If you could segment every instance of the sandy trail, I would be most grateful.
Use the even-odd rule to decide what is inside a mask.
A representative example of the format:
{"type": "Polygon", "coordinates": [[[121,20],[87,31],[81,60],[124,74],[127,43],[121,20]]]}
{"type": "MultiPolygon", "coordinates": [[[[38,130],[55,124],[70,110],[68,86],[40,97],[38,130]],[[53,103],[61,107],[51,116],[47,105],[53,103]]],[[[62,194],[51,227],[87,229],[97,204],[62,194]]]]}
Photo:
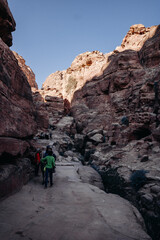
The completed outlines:
{"type": "Polygon", "coordinates": [[[54,185],[45,189],[41,183],[41,177],[36,177],[23,187],[21,191],[0,202],[0,239],[9,240],[17,240],[21,239],[28,240],[106,240],[125,240],[138,239],[136,240],[150,239],[137,221],[136,213],[132,206],[126,201],[115,195],[107,194],[96,187],[86,183],[82,183],[76,171],[77,167],[78,166],[70,164],[68,166],[62,165],[57,166],[54,176],[54,185]]]}

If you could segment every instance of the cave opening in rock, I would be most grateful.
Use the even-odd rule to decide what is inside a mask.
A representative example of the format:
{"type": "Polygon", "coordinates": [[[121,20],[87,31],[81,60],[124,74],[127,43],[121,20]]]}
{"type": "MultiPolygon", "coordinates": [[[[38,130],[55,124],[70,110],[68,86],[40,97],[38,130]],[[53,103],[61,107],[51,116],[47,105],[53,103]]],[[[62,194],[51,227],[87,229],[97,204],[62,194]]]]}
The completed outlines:
{"type": "Polygon", "coordinates": [[[16,164],[16,162],[15,159],[17,159],[10,154],[5,152],[0,156],[0,165],[12,164],[16,164]]]}
{"type": "Polygon", "coordinates": [[[147,128],[140,128],[133,131],[133,133],[134,139],[139,140],[150,135],[151,133],[151,131],[147,128]]]}

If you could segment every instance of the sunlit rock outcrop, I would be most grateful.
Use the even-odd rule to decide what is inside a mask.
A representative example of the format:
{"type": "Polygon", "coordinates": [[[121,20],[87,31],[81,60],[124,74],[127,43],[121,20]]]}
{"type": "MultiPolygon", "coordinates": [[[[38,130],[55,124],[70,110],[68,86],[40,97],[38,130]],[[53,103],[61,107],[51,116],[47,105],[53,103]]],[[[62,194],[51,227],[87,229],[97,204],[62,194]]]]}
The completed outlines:
{"type": "Polygon", "coordinates": [[[18,61],[18,63],[21,69],[24,73],[26,76],[29,83],[32,89],[33,88],[38,89],[38,86],[35,79],[35,75],[31,68],[30,67],[26,65],[24,58],[14,51],[13,52],[13,53],[18,61]]]}
{"type": "Polygon", "coordinates": [[[106,56],[98,51],[92,51],[94,52],[89,52],[83,53],[77,56],[74,60],[71,65],[67,70],[61,71],[57,71],[57,72],[50,75],[49,76],[45,81],[43,85],[43,88],[46,92],[46,90],[50,90],[54,92],[55,96],[61,97],[70,101],[72,100],[74,92],[77,90],[82,88],[87,81],[91,80],[94,76],[99,76],[102,72],[102,68],[107,61],[106,56]]]}

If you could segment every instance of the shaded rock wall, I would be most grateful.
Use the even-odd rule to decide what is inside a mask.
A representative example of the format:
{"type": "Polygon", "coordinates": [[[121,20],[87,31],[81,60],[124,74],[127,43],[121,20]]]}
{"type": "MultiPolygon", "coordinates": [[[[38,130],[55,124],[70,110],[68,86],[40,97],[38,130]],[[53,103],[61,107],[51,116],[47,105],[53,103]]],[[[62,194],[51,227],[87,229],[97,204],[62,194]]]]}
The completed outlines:
{"type": "Polygon", "coordinates": [[[46,131],[49,129],[54,129],[59,120],[64,116],[65,110],[64,100],[60,97],[55,96],[53,92],[50,90],[40,90],[32,89],[33,99],[34,104],[36,111],[36,121],[38,125],[39,132],[46,131]]]}
{"type": "Polygon", "coordinates": [[[20,189],[24,183],[28,181],[32,174],[31,166],[31,162],[29,159],[25,160],[24,158],[32,147],[31,141],[37,130],[37,124],[35,120],[36,115],[33,103],[31,88],[27,80],[26,76],[18,65],[18,62],[13,53],[9,48],[12,44],[12,39],[11,32],[15,30],[15,22],[9,9],[7,1],[3,0],[0,0],[0,63],[0,198],[8,195],[20,189]]]}
{"type": "Polygon", "coordinates": [[[30,159],[26,158],[20,158],[22,159],[17,159],[17,161],[14,161],[14,164],[12,163],[5,165],[0,165],[0,199],[6,198],[8,196],[20,190],[23,186],[25,184],[29,181],[34,174],[34,170],[32,165],[30,159]]]}
{"type": "Polygon", "coordinates": [[[134,34],[139,40],[141,47],[136,48],[136,42],[133,46],[129,41],[133,36],[129,33],[123,42],[122,47],[115,51],[109,56],[107,65],[104,69],[102,75],[95,77],[84,85],[81,89],[75,92],[71,105],[71,115],[74,117],[79,140],[84,139],[82,146],[80,151],[84,154],[86,162],[96,168],[103,175],[107,191],[117,193],[133,202],[141,211],[146,221],[147,228],[153,239],[159,239],[159,233],[158,232],[160,219],[159,204],[159,192],[153,194],[152,187],[159,189],[160,184],[160,180],[159,176],[160,172],[159,168],[160,150],[159,133],[160,125],[160,111],[159,107],[160,101],[160,50],[159,46],[160,32],[160,26],[155,26],[145,30],[141,25],[139,31],[136,24],[134,34]],[[130,179],[131,174],[136,171],[142,169],[146,170],[147,181],[136,192],[132,189],[130,179]]]}
{"type": "MultiPolygon", "coordinates": [[[[159,179],[160,135],[160,112],[159,108],[160,98],[160,50],[159,46],[160,32],[160,26],[154,26],[150,28],[145,28],[142,24],[132,26],[123,40],[121,45],[112,52],[104,55],[97,51],[89,53],[80,54],[74,61],[69,69],[52,74],[48,77],[43,85],[43,91],[50,91],[56,96],[67,100],[70,104],[70,113],[73,123],[70,129],[70,134],[74,139],[75,148],[84,156],[84,164],[90,164],[101,173],[106,189],[106,191],[116,193],[130,200],[139,208],[145,219],[148,231],[155,240],[160,238],[158,231],[160,219],[159,204],[159,192],[153,192],[152,188],[159,189],[160,183],[159,179]],[[130,178],[131,174],[142,169],[146,172],[146,181],[141,185],[139,189],[133,189],[130,178]]],[[[57,127],[62,125],[64,119],[57,124],[57,127]]]]}
{"type": "Polygon", "coordinates": [[[71,105],[71,110],[73,115],[76,119],[79,133],[87,134],[94,129],[103,130],[103,135],[107,143],[119,146],[124,146],[129,142],[133,140],[138,140],[151,134],[155,140],[158,139],[159,119],[159,94],[160,74],[159,67],[160,59],[159,38],[159,27],[155,27],[156,33],[152,38],[148,39],[140,51],[127,50],[117,53],[113,53],[108,59],[109,61],[107,66],[99,77],[95,77],[86,83],[83,88],[75,92],[71,105]]]}
{"type": "Polygon", "coordinates": [[[16,24],[11,12],[9,8],[7,0],[0,0],[0,36],[2,39],[8,46],[12,46],[12,36],[11,32],[15,31],[16,24]]]}

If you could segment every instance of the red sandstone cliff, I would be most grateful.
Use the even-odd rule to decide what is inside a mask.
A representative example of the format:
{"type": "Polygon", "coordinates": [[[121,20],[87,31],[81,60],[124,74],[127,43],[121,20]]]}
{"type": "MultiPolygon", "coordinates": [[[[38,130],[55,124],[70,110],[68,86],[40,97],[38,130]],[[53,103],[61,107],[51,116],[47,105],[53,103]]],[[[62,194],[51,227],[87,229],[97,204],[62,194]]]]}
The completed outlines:
{"type": "Polygon", "coordinates": [[[35,75],[31,68],[25,64],[25,62],[24,58],[17,53],[13,51],[14,56],[15,56],[18,61],[18,64],[23,72],[26,76],[30,86],[31,86],[31,88],[39,89],[38,88],[38,86],[35,79],[35,75]]]}
{"type": "Polygon", "coordinates": [[[7,1],[0,0],[0,22],[1,26],[0,37],[1,35],[0,42],[0,81],[0,156],[3,161],[3,154],[9,154],[13,156],[22,156],[29,146],[28,142],[26,140],[31,138],[35,134],[37,126],[35,120],[35,112],[33,104],[31,89],[28,82],[26,77],[21,69],[18,64],[18,62],[14,55],[8,46],[12,44],[11,32],[15,29],[15,22],[11,13],[9,9],[7,1]]]}
{"type": "MultiPolygon", "coordinates": [[[[159,228],[159,220],[160,215],[157,211],[159,208],[159,198],[160,190],[159,177],[160,171],[159,167],[160,151],[160,46],[159,42],[160,36],[160,26],[155,26],[147,28],[140,24],[132,26],[122,42],[121,46],[117,47],[113,52],[104,55],[98,52],[94,52],[81,54],[74,60],[69,69],[52,74],[48,77],[43,85],[44,96],[48,91],[48,94],[66,99],[71,103],[70,108],[70,114],[74,121],[70,134],[74,135],[74,142],[76,149],[83,154],[85,164],[90,164],[105,174],[106,182],[109,183],[106,187],[108,191],[120,194],[133,202],[136,197],[136,203],[146,220],[147,226],[154,239],[159,239],[160,235],[156,232],[159,228]],[[131,189],[130,182],[130,175],[140,169],[147,171],[147,181],[144,186],[139,191],[135,192],[131,189]]],[[[60,124],[63,131],[66,132],[65,125],[60,124]]]]}
{"type": "Polygon", "coordinates": [[[18,64],[18,62],[13,53],[8,46],[12,46],[12,37],[11,32],[15,30],[15,22],[9,8],[6,0],[0,0],[0,171],[0,199],[20,189],[30,178],[33,174],[33,172],[30,159],[28,159],[26,153],[30,151],[31,147],[31,140],[37,131],[36,114],[33,102],[31,88],[24,73],[18,64]]]}
{"type": "MultiPolygon", "coordinates": [[[[70,102],[72,102],[72,106],[75,106],[75,101],[79,105],[85,100],[89,101],[90,106],[96,109],[96,106],[100,107],[99,112],[105,112],[104,102],[111,98],[111,96],[115,93],[117,97],[114,101],[118,101],[117,105],[121,104],[119,100],[125,98],[126,91],[129,94],[127,89],[137,82],[141,82],[148,78],[152,73],[152,77],[158,79],[157,75],[159,71],[157,66],[159,63],[159,49],[158,36],[158,27],[154,26],[150,28],[145,28],[142,24],[138,24],[132,26],[123,40],[121,46],[117,47],[114,51],[105,55],[97,51],[83,53],[77,56],[69,68],[63,71],[58,71],[50,75],[43,84],[43,95],[50,95],[65,99],[70,102]],[[153,69],[146,69],[150,67],[153,69]],[[155,64],[155,70],[153,68],[155,64]],[[97,90],[98,85],[100,86],[97,90]]],[[[122,111],[129,107],[125,106],[122,106],[122,111]]],[[[151,98],[151,95],[146,93],[146,96],[151,98]]],[[[111,111],[115,111],[111,107],[111,111]]],[[[106,125],[105,121],[103,125],[106,125]]]]}

